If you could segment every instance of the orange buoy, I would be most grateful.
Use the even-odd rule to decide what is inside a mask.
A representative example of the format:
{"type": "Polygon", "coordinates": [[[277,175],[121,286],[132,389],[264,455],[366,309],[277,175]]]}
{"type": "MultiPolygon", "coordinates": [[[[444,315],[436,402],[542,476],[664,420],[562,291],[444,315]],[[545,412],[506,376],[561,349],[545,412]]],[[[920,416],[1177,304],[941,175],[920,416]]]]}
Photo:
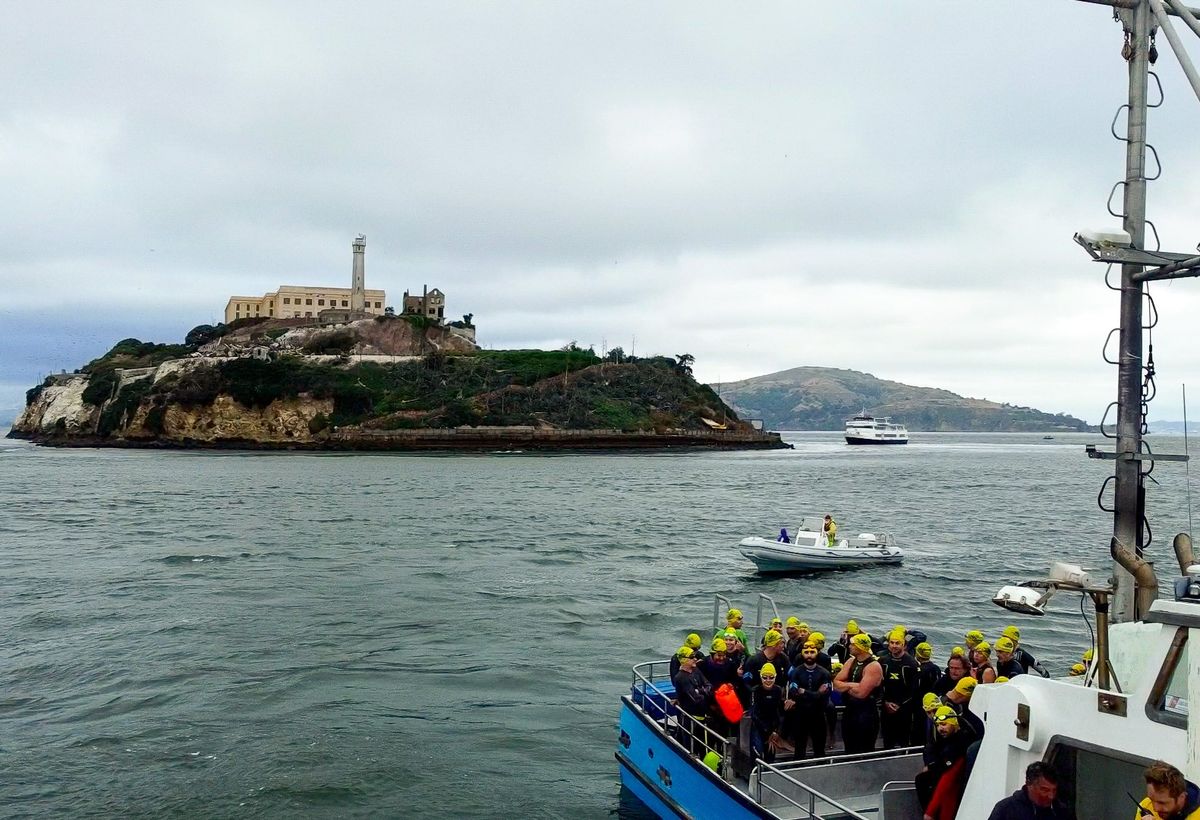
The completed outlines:
{"type": "Polygon", "coordinates": [[[718,687],[715,693],[715,699],[722,714],[730,723],[737,723],[743,715],[743,708],[734,689],[730,683],[724,683],[718,687]]]}

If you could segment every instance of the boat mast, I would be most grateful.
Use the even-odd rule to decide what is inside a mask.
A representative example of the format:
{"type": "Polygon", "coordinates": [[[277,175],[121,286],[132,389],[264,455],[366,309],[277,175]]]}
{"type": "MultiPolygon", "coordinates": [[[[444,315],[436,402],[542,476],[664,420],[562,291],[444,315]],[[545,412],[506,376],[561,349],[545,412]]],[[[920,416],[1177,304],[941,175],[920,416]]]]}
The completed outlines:
{"type": "MultiPolygon", "coordinates": [[[[1113,535],[1117,542],[1142,555],[1145,498],[1142,462],[1137,457],[1142,451],[1143,307],[1143,283],[1133,278],[1144,269],[1140,264],[1124,264],[1121,268],[1121,282],[1117,425],[1113,535]]],[[[1123,228],[1130,235],[1132,248],[1140,250],[1145,248],[1146,184],[1145,174],[1147,101],[1151,14],[1148,0],[1142,0],[1133,8],[1119,11],[1128,36],[1128,91],[1127,152],[1124,191],[1123,228]]],[[[1113,569],[1115,586],[1111,618],[1115,622],[1139,619],[1147,613],[1137,611],[1134,576],[1115,556],[1113,569]]]]}
{"type": "Polygon", "coordinates": [[[1142,439],[1145,402],[1150,398],[1143,393],[1148,364],[1143,358],[1143,313],[1144,285],[1151,281],[1200,276],[1200,257],[1194,253],[1173,253],[1145,248],[1146,226],[1146,130],[1149,65],[1155,55],[1153,39],[1160,26],[1195,92],[1200,98],[1200,73],[1195,70],[1168,18],[1172,16],[1180,18],[1200,36],[1200,11],[1184,5],[1183,0],[1081,0],[1111,7],[1125,30],[1124,54],[1129,73],[1126,171],[1123,196],[1123,227],[1129,242],[1113,242],[1077,234],[1076,239],[1096,261],[1121,265],[1121,280],[1116,447],[1113,453],[1102,453],[1090,445],[1087,449],[1089,457],[1115,459],[1112,555],[1114,560],[1112,622],[1143,619],[1157,594],[1159,586],[1152,567],[1143,557],[1145,529],[1145,476],[1143,465],[1159,461],[1186,461],[1188,456],[1145,453],[1142,439]]]}

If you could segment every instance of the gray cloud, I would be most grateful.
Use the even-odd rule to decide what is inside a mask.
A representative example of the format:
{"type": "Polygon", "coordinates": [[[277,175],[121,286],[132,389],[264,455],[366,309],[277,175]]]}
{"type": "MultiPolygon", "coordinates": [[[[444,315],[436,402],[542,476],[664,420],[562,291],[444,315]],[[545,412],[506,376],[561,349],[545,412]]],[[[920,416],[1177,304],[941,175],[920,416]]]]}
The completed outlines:
{"type": "MultiPolygon", "coordinates": [[[[739,378],[802,364],[836,365],[1097,418],[1112,385],[1096,351],[1117,306],[1069,235],[1080,226],[1111,224],[1103,200],[1121,172],[1122,148],[1106,132],[1125,88],[1119,29],[1100,6],[1015,0],[1009,4],[863,4],[819,11],[788,3],[530,3],[355,4],[353,13],[316,3],[90,5],[55,3],[8,8],[0,68],[0,185],[13,194],[0,199],[0,275],[7,301],[0,318],[0,407],[18,403],[13,388],[45,370],[79,365],[125,335],[177,340],[191,326],[217,318],[229,294],[263,292],[283,283],[339,282],[349,275],[349,238],[367,232],[369,285],[387,287],[391,301],[427,282],[449,293],[451,313],[473,312],[490,346],[607,342],[650,352],[694,352],[701,377],[739,378]]],[[[1186,166],[1199,111],[1169,56],[1160,62],[1168,102],[1150,123],[1168,174],[1151,188],[1151,211],[1172,250],[1195,245],[1196,172],[1186,166]]],[[[1183,352],[1167,355],[1181,381],[1200,366],[1182,331],[1196,300],[1183,282],[1168,292],[1183,352]]]]}

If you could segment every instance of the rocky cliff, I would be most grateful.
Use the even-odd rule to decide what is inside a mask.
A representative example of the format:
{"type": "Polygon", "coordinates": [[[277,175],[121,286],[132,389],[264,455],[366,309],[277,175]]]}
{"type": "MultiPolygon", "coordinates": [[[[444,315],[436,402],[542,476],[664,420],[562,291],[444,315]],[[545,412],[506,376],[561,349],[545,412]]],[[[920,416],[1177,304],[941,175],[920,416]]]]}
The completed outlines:
{"type": "Polygon", "coordinates": [[[728,447],[779,447],[780,439],[743,423],[710,389],[695,382],[686,364],[663,358],[605,363],[588,350],[508,351],[453,350],[466,339],[448,334],[435,339],[403,330],[410,323],[369,321],[359,333],[330,339],[347,327],[319,330],[286,328],[276,336],[194,339],[192,345],[159,345],[126,339],[75,374],[51,377],[27,394],[27,405],[9,435],[49,444],[115,446],[225,446],[347,449],[582,448],[705,446],[728,447]],[[439,346],[424,355],[410,355],[413,348],[435,343],[439,346]]]}

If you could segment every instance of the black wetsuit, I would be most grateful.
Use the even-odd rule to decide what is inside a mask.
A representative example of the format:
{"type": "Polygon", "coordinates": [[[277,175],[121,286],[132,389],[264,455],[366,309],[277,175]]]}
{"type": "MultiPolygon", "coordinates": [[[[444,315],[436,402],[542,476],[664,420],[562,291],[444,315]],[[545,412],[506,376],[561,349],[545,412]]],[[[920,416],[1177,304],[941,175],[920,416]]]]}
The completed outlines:
{"type": "MultiPolygon", "coordinates": [[[[852,696],[849,692],[842,692],[842,698],[844,707],[842,734],[846,753],[858,753],[874,751],[879,729],[879,719],[878,698],[880,686],[878,686],[864,698],[852,696]]],[[[874,655],[870,655],[860,661],[854,658],[848,663],[852,664],[847,679],[854,684],[860,683],[866,666],[880,661],[874,655]]]]}
{"type": "Polygon", "coordinates": [[[751,715],[752,745],[755,752],[769,763],[774,761],[775,756],[768,743],[771,735],[780,731],[785,713],[783,689],[778,685],[774,685],[769,688],[758,684],[751,691],[751,715]]]}
{"type": "Polygon", "coordinates": [[[942,676],[942,670],[931,661],[918,661],[919,669],[917,690],[912,711],[912,728],[910,738],[911,745],[920,745],[925,743],[929,720],[921,706],[921,700],[926,693],[934,692],[942,676]]]}
{"type": "Polygon", "coordinates": [[[954,688],[957,683],[955,679],[951,678],[947,673],[943,672],[931,691],[932,691],[940,697],[944,697],[948,692],[954,688]]]}
{"type": "Polygon", "coordinates": [[[830,646],[828,652],[831,659],[836,660],[840,663],[846,663],[851,656],[848,648],[848,644],[841,641],[838,641],[830,646]]]}
{"type": "Polygon", "coordinates": [[[1044,669],[1031,654],[1022,647],[1018,646],[1013,653],[1013,659],[1019,662],[1026,674],[1034,672],[1044,677],[1049,677],[1049,672],[1044,669]]]}
{"type": "Polygon", "coordinates": [[[945,704],[953,708],[959,717],[960,727],[960,734],[968,734],[971,742],[982,739],[984,732],[983,720],[970,711],[967,703],[958,703],[944,698],[945,704]]]}
{"type": "Polygon", "coordinates": [[[791,669],[789,677],[789,698],[796,703],[785,717],[795,744],[795,759],[803,759],[810,738],[814,757],[823,757],[825,753],[826,731],[826,710],[832,685],[832,677],[829,671],[823,667],[815,664],[811,666],[802,663],[791,669]],[[823,685],[827,688],[823,692],[819,691],[823,685]]]}
{"type": "MultiPolygon", "coordinates": [[[[670,660],[669,673],[672,681],[680,669],[680,663],[679,658],[673,655],[670,660]]],[[[698,664],[704,660],[705,656],[700,650],[694,650],[692,657],[696,659],[698,664]]]]}
{"type": "Polygon", "coordinates": [[[772,663],[776,670],[778,682],[786,681],[789,669],[789,665],[785,651],[781,651],[772,659],[761,650],[743,664],[743,679],[746,686],[752,688],[761,684],[760,671],[763,665],[767,663],[772,663]]]}
{"type": "Polygon", "coordinates": [[[885,749],[908,745],[912,734],[913,709],[918,693],[920,667],[912,656],[906,652],[896,658],[889,653],[878,659],[883,668],[880,722],[885,749]],[[889,711],[888,703],[897,705],[896,711],[889,711]]]}
{"type": "Polygon", "coordinates": [[[688,672],[681,669],[673,680],[675,687],[677,702],[680,710],[691,716],[699,723],[683,720],[679,727],[680,732],[679,741],[689,747],[689,751],[695,753],[704,748],[704,731],[701,727],[709,714],[712,703],[713,688],[711,684],[698,669],[688,672]]]}
{"type": "Polygon", "coordinates": [[[1002,676],[1010,678],[1027,673],[1025,669],[1017,659],[1014,653],[1014,657],[1007,661],[998,661],[996,667],[996,672],[998,677],[1002,676]]]}

